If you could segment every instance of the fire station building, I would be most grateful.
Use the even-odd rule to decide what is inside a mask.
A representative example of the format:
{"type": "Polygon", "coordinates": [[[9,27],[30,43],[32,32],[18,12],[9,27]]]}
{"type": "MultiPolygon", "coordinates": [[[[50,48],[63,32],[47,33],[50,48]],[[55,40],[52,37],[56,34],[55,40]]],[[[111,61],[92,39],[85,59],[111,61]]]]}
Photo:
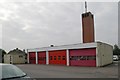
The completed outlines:
{"type": "Polygon", "coordinates": [[[113,54],[112,52],[112,48],[114,48],[110,45],[105,43],[99,42],[95,42],[93,43],[82,43],[78,44],[64,45],[59,46],[47,47],[32,49],[28,49],[28,62],[31,64],[54,64],[52,65],[56,64],[59,65],[76,66],[85,66],[98,67],[103,66],[109,64],[111,64],[113,60],[112,59],[113,54]]]}
{"type": "Polygon", "coordinates": [[[67,45],[55,46],[39,48],[31,49],[27,49],[28,53],[28,63],[33,64],[46,64],[59,65],[76,66],[86,66],[97,67],[104,66],[108,64],[111,64],[113,60],[112,58],[113,54],[113,47],[110,45],[106,43],[100,42],[95,42],[94,38],[94,17],[92,13],[90,12],[86,12],[82,14],[82,31],[83,43],[67,45]]]}

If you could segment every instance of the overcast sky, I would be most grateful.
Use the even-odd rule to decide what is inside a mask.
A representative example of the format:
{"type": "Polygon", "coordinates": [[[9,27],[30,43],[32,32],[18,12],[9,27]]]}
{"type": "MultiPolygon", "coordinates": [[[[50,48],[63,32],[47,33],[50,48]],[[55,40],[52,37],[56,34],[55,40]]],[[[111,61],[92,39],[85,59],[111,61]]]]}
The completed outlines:
{"type": "MultiPolygon", "coordinates": [[[[33,48],[46,47],[52,44],[55,45],[62,45],[71,44],[82,43],[82,22],[81,15],[84,11],[84,3],[82,2],[37,2],[33,1],[35,2],[10,2],[0,3],[0,39],[2,39],[0,46],[1,47],[7,51],[9,51],[15,48],[25,49],[29,48],[33,48]]],[[[88,2],[88,11],[92,12],[94,14],[95,36],[95,41],[101,41],[112,45],[117,44],[118,44],[118,3],[116,2],[88,2]]]]}

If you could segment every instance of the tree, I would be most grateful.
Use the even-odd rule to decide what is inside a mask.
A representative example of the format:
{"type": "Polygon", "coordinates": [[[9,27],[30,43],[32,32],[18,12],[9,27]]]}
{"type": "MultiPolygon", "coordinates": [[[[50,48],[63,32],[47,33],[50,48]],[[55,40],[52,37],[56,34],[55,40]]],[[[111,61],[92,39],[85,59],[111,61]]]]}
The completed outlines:
{"type": "Polygon", "coordinates": [[[115,43],[113,51],[113,55],[118,55],[119,57],[120,53],[120,49],[119,48],[115,43]]]}
{"type": "Polygon", "coordinates": [[[2,64],[4,61],[4,54],[6,54],[5,50],[1,49],[0,50],[0,54],[3,54],[1,55],[2,59],[2,64]]]}

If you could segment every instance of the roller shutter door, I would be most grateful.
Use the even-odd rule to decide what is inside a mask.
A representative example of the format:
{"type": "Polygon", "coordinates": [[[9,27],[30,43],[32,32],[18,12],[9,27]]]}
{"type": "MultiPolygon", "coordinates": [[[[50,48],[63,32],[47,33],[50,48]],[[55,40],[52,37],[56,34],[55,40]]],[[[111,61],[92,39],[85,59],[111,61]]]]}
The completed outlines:
{"type": "Polygon", "coordinates": [[[38,52],[38,64],[46,64],[46,52],[38,52]]]}
{"type": "Polygon", "coordinates": [[[82,49],[70,50],[70,65],[73,66],[91,66],[95,67],[96,65],[96,48],[91,48],[89,49],[82,49]]]}
{"type": "Polygon", "coordinates": [[[49,64],[53,64],[66,65],[66,50],[59,50],[55,51],[49,51],[49,64]]]}
{"type": "Polygon", "coordinates": [[[36,64],[36,53],[34,52],[29,52],[29,63],[32,64],[36,64]]]}

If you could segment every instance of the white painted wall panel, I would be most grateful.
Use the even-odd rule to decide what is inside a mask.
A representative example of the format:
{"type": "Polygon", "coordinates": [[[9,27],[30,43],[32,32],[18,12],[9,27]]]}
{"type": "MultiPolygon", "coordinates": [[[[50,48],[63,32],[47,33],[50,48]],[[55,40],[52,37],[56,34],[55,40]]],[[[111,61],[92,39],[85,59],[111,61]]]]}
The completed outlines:
{"type": "Polygon", "coordinates": [[[10,64],[10,55],[4,55],[4,63],[6,63],[10,64]]]}
{"type": "Polygon", "coordinates": [[[46,63],[48,66],[49,62],[49,54],[47,50],[46,52],[46,63]]]}
{"type": "Polygon", "coordinates": [[[103,43],[98,43],[97,46],[97,66],[103,66],[109,64],[111,64],[113,61],[113,47],[110,45],[103,43]]]}

